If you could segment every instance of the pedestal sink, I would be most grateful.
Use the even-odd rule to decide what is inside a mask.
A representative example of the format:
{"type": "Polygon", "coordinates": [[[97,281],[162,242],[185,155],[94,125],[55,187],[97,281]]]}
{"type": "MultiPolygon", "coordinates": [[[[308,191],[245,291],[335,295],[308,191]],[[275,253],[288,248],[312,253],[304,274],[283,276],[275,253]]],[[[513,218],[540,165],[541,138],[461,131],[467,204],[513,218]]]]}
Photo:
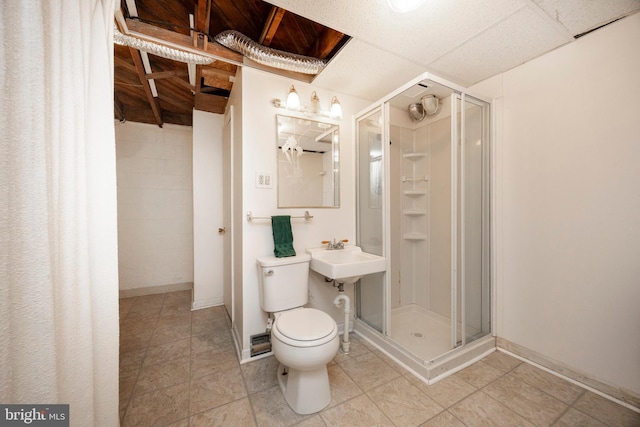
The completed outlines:
{"type": "Polygon", "coordinates": [[[363,252],[359,246],[347,246],[343,249],[328,250],[324,247],[306,249],[311,256],[310,268],[318,273],[336,281],[340,283],[354,283],[365,275],[385,271],[386,269],[386,259],[380,256],[363,252]]]}

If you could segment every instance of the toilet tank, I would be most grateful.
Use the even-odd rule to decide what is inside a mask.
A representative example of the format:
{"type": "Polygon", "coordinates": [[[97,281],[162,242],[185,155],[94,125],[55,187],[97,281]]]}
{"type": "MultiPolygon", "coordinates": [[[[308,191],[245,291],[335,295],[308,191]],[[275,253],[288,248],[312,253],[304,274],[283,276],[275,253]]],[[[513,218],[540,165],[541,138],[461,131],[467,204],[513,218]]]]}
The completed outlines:
{"type": "Polygon", "coordinates": [[[308,283],[310,254],[304,254],[291,257],[277,258],[273,256],[262,257],[257,259],[258,269],[260,302],[262,309],[266,312],[277,312],[303,306],[308,302],[308,283]]]}

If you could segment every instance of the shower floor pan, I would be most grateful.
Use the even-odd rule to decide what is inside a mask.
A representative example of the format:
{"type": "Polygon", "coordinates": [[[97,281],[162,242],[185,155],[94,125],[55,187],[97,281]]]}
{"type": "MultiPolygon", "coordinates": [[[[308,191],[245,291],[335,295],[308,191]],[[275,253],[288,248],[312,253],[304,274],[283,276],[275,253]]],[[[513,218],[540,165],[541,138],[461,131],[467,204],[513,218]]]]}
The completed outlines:
{"type": "Polygon", "coordinates": [[[358,318],[354,323],[354,332],[378,348],[388,356],[431,384],[466,367],[494,351],[496,347],[495,337],[489,335],[478,339],[464,346],[449,350],[450,332],[450,327],[440,319],[429,318],[423,327],[417,328],[415,321],[415,312],[412,316],[405,313],[401,316],[392,317],[398,327],[406,326],[402,331],[395,331],[392,325],[392,334],[395,339],[384,335],[358,318]],[[410,322],[405,326],[402,322],[410,322]]]}

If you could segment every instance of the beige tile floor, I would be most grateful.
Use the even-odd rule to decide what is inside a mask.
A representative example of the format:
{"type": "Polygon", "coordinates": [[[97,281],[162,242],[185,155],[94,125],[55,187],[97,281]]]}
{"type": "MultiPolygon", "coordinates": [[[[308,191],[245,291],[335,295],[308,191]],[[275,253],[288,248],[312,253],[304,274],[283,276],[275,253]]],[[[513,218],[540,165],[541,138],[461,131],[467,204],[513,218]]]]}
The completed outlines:
{"type": "Polygon", "coordinates": [[[320,413],[304,416],[294,413],[285,402],[276,381],[276,360],[271,357],[240,365],[235,354],[227,317],[222,307],[190,311],[190,292],[171,293],[124,299],[120,300],[120,413],[122,426],[173,426],[177,427],[216,426],[432,426],[640,426],[639,414],[500,352],[495,352],[473,365],[431,386],[424,384],[354,333],[349,355],[338,354],[329,366],[333,402],[320,413]]]}

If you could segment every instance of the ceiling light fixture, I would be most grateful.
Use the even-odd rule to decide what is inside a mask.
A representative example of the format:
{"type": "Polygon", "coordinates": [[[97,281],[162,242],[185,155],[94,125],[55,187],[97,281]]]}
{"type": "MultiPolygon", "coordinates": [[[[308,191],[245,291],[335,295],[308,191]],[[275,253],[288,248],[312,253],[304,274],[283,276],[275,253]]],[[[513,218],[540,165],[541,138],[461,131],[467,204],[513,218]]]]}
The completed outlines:
{"type": "Polygon", "coordinates": [[[388,5],[395,11],[399,13],[406,13],[418,9],[426,0],[387,0],[388,5]]]}

